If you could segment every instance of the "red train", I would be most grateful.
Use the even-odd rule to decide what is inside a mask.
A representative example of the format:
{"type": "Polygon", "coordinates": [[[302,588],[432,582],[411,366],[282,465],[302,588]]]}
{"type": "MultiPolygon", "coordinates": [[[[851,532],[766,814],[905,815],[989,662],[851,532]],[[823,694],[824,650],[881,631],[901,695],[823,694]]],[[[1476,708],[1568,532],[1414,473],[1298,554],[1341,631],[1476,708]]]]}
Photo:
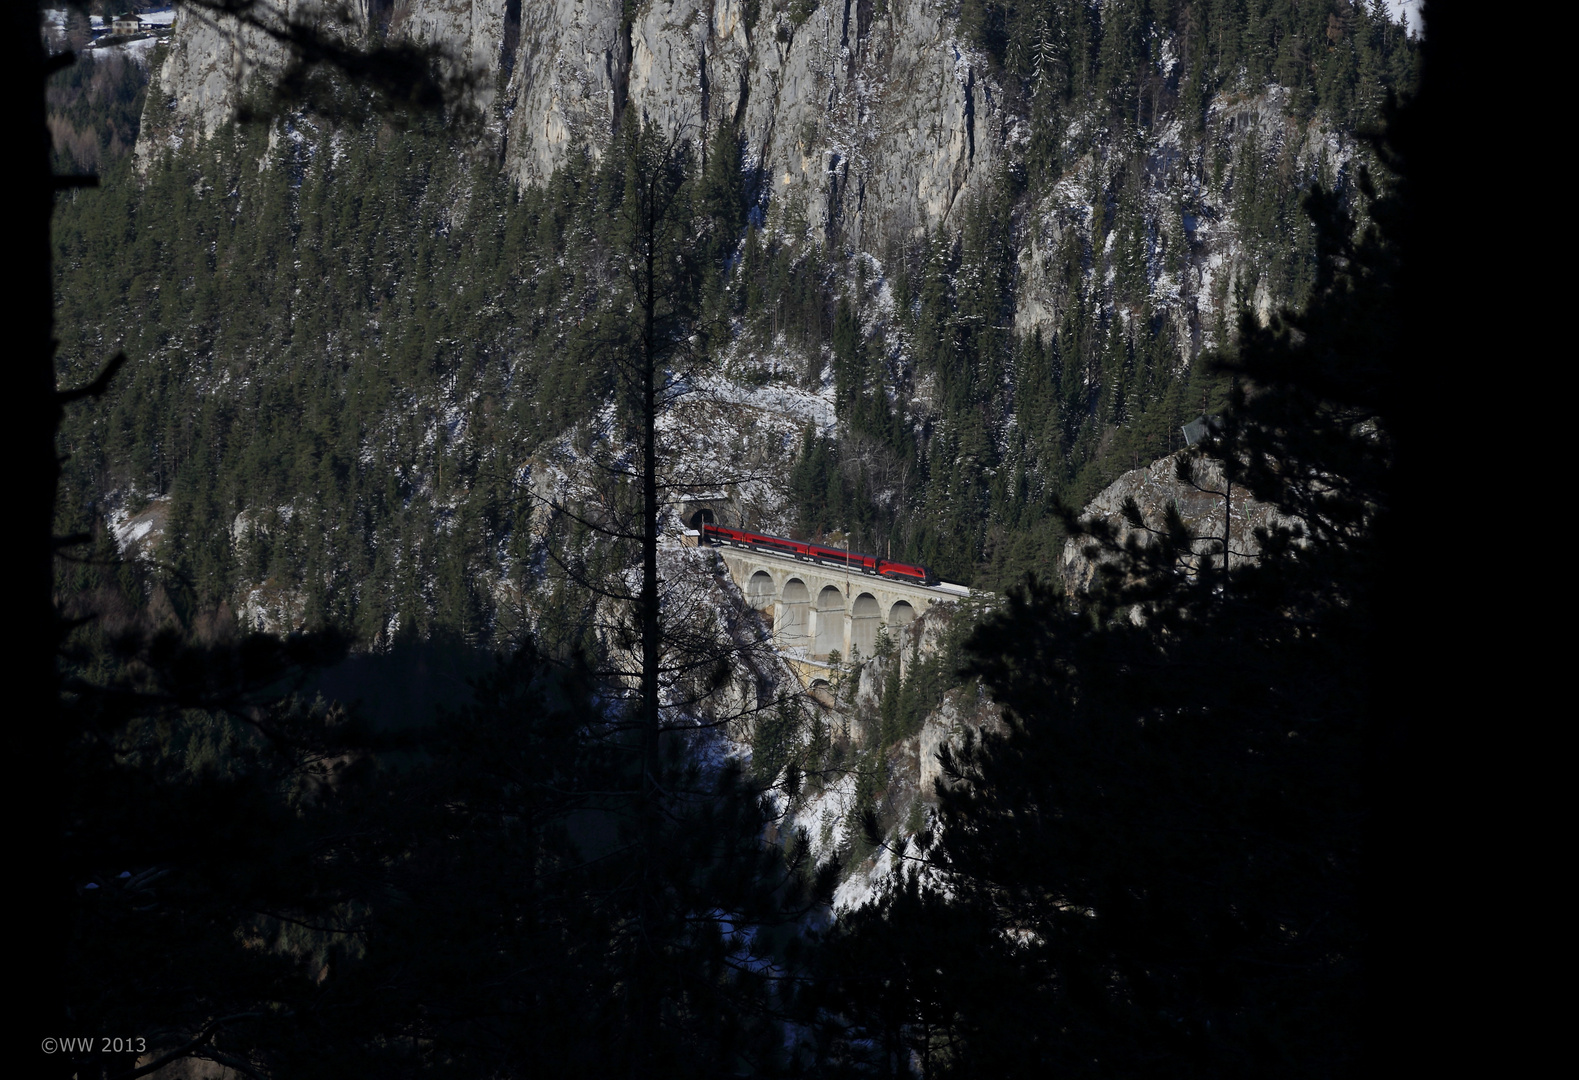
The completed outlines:
{"type": "Polygon", "coordinates": [[[910,582],[914,584],[930,586],[938,584],[940,580],[925,566],[901,563],[876,557],[770,535],[729,528],[705,523],[701,529],[704,539],[716,544],[726,544],[771,552],[821,564],[910,582]]]}

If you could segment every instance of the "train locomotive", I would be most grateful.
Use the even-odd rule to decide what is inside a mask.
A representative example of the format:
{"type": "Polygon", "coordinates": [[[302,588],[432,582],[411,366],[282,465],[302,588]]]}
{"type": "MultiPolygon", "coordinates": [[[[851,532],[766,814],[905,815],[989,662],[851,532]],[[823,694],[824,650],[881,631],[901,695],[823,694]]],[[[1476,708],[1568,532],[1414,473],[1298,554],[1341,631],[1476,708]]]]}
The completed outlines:
{"type": "Polygon", "coordinates": [[[905,563],[791,539],[704,523],[700,529],[704,540],[716,545],[729,545],[770,552],[820,564],[908,582],[916,585],[933,586],[939,584],[939,579],[925,566],[905,563]]]}

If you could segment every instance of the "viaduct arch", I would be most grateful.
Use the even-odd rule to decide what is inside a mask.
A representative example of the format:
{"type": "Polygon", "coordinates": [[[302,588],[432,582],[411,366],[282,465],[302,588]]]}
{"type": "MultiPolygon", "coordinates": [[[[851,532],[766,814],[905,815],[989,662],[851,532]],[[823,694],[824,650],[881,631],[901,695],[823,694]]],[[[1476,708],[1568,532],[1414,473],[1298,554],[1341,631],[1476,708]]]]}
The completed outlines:
{"type": "Polygon", "coordinates": [[[966,587],[944,583],[930,588],[773,553],[725,546],[714,549],[751,607],[771,617],[775,643],[793,656],[812,661],[825,661],[834,649],[848,659],[856,649],[863,656],[871,656],[875,650],[880,626],[898,630],[926,612],[933,604],[950,602],[971,595],[966,587]]]}

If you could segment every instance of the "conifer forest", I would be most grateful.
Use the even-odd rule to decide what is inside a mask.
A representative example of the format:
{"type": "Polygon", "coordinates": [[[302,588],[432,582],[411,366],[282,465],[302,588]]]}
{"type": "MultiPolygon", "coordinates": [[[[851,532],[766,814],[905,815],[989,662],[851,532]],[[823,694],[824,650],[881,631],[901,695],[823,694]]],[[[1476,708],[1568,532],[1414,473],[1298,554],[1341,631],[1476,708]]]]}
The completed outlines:
{"type": "Polygon", "coordinates": [[[1336,1077],[1382,1062],[1375,1008],[1393,970],[1389,802],[1375,783],[1402,746],[1380,677],[1399,619],[1400,476],[1421,453],[1408,394],[1428,289],[1445,49],[1455,26],[1415,0],[179,0],[21,2],[10,24],[25,122],[13,314],[23,398],[24,637],[16,671],[38,696],[31,754],[46,762],[30,858],[50,972],[37,996],[39,1075],[86,1077],[1336,1077]]]}

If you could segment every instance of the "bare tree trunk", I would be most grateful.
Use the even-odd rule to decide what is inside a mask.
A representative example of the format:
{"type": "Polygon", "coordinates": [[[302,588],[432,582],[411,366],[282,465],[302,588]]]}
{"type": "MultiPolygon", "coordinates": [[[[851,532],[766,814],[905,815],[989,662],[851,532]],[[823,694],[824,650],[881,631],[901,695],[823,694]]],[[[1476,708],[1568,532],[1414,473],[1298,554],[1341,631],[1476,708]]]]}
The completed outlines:
{"type": "Polygon", "coordinates": [[[655,865],[658,841],[659,697],[660,633],[657,557],[658,519],[656,422],[657,400],[657,350],[655,318],[657,237],[656,176],[643,177],[644,197],[641,212],[641,241],[644,248],[640,371],[642,400],[642,580],[638,607],[642,657],[640,684],[641,702],[641,796],[638,809],[642,838],[636,968],[637,1040],[631,1062],[633,1078],[643,1075],[656,1041],[659,988],[649,920],[657,917],[660,885],[655,865]]]}

